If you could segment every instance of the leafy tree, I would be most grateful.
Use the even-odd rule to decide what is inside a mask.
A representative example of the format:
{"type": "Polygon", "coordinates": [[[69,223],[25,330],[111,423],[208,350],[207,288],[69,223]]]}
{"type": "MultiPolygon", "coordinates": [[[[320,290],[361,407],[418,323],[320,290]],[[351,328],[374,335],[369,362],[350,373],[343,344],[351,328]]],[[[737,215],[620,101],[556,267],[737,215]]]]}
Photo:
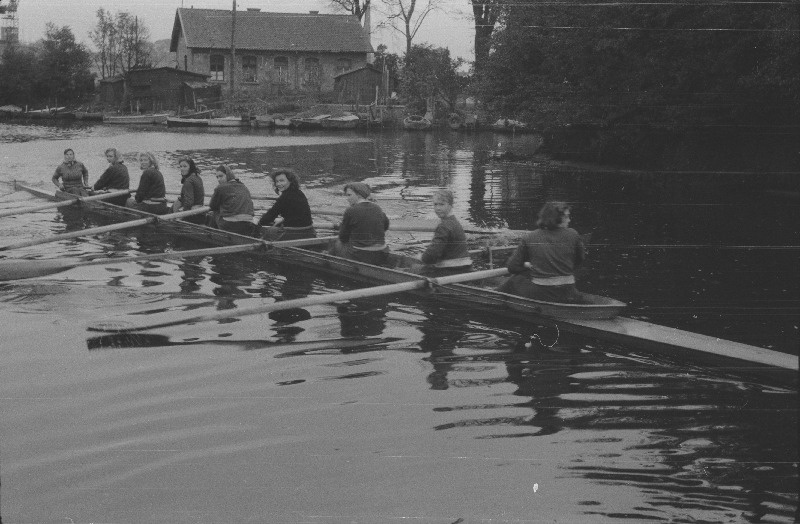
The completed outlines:
{"type": "Polygon", "coordinates": [[[677,133],[696,133],[716,129],[736,130],[748,126],[787,124],[800,118],[800,45],[797,8],[786,3],[674,4],[632,2],[620,4],[543,3],[527,0],[517,0],[505,7],[492,40],[491,57],[481,75],[480,94],[496,112],[520,116],[546,127],[564,125],[602,129],[605,135],[616,134],[633,155],[643,128],[662,129],[677,133]]]}
{"type": "Polygon", "coordinates": [[[94,90],[94,80],[90,72],[91,60],[90,52],[81,44],[76,42],[73,32],[68,26],[58,27],[51,23],[47,23],[45,37],[39,44],[39,56],[35,91],[41,100],[46,100],[54,104],[78,100],[94,90]]]}
{"type": "Polygon", "coordinates": [[[116,25],[117,47],[119,51],[119,61],[121,72],[124,73],[132,69],[151,67],[151,58],[153,51],[153,46],[150,40],[149,29],[135,17],[126,12],[117,13],[115,20],[116,25]]]}
{"type": "Polygon", "coordinates": [[[475,33],[474,43],[475,63],[475,69],[477,73],[482,70],[483,65],[488,60],[491,47],[491,38],[501,14],[506,0],[470,0],[473,14],[475,33]]]}
{"type": "Polygon", "coordinates": [[[114,14],[101,8],[96,13],[97,21],[95,28],[90,32],[89,36],[97,50],[95,61],[100,68],[102,78],[111,77],[135,69],[151,67],[155,48],[150,39],[149,29],[134,16],[126,12],[119,12],[114,14]]]}
{"type": "Polygon", "coordinates": [[[426,108],[426,100],[430,98],[444,102],[448,107],[448,113],[455,107],[456,99],[464,87],[464,79],[457,73],[464,61],[460,58],[455,60],[451,59],[449,49],[436,47],[426,44],[414,44],[411,49],[411,53],[405,57],[405,66],[402,73],[403,83],[403,93],[409,104],[417,112],[423,112],[422,108],[426,108]]]}
{"type": "Polygon", "coordinates": [[[36,57],[34,49],[21,45],[13,45],[5,48],[0,63],[0,105],[11,104],[22,106],[32,101],[31,96],[35,87],[36,67],[36,57]]]}
{"type": "Polygon", "coordinates": [[[90,31],[89,36],[96,48],[95,61],[101,72],[101,78],[107,78],[116,75],[117,71],[118,55],[117,44],[116,27],[113,15],[101,7],[96,13],[97,19],[97,23],[94,29],[90,31]]]}

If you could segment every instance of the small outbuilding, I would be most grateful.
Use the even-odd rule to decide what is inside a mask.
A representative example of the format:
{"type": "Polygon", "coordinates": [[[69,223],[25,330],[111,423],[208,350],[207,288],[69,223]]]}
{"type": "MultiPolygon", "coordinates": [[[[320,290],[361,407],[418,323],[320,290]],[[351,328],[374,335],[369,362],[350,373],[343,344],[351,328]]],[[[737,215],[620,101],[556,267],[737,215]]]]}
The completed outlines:
{"type": "MultiPolygon", "coordinates": [[[[194,91],[198,85],[205,85],[209,75],[165,67],[129,70],[126,75],[100,80],[101,101],[108,107],[114,107],[124,112],[151,112],[171,110],[194,109],[199,104],[197,95],[194,91]]],[[[220,100],[219,86],[210,86],[213,88],[203,92],[201,98],[204,106],[220,100]]]]}
{"type": "Polygon", "coordinates": [[[334,90],[337,103],[344,104],[360,104],[367,105],[371,103],[385,104],[390,97],[394,89],[394,80],[389,74],[369,65],[363,66],[334,76],[334,90]]]}

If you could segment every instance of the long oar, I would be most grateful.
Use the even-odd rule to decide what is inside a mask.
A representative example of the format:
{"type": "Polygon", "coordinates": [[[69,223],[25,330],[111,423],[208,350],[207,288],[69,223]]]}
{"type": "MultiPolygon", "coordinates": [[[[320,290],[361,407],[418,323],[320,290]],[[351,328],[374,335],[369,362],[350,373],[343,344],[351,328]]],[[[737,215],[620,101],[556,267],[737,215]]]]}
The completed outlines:
{"type": "Polygon", "coordinates": [[[285,247],[315,245],[333,240],[337,237],[322,237],[316,238],[269,242],[262,241],[248,244],[151,254],[128,257],[80,258],[68,258],[37,260],[6,260],[0,261],[0,281],[17,280],[46,276],[78,267],[136,262],[147,260],[162,260],[244,252],[273,247],[285,247]]]}
{"type": "MultiPolygon", "coordinates": [[[[416,222],[406,223],[390,222],[389,231],[406,232],[435,232],[438,224],[431,222],[416,222]]],[[[473,234],[500,235],[504,234],[513,235],[521,234],[525,232],[521,230],[495,230],[481,229],[465,228],[463,232],[473,234]]],[[[323,222],[314,222],[313,225],[316,229],[333,229],[336,224],[323,222]]],[[[320,214],[316,212],[312,214],[320,214]]]]}
{"type": "Polygon", "coordinates": [[[24,208],[12,209],[0,211],[0,217],[5,217],[61,207],[71,205],[77,202],[83,202],[103,200],[132,193],[126,189],[121,191],[115,191],[92,196],[83,197],[77,196],[73,198],[69,198],[56,202],[52,202],[24,208]]]}
{"type": "Polygon", "coordinates": [[[174,220],[190,216],[205,213],[211,209],[207,207],[203,207],[180,212],[157,216],[154,215],[150,217],[104,226],[66,233],[58,234],[43,238],[31,240],[0,247],[0,251],[4,251],[18,248],[31,246],[97,234],[136,227],[152,223],[158,221],[165,221],[174,220]]]}
{"type": "MultiPolygon", "coordinates": [[[[252,200],[273,200],[271,201],[277,200],[278,197],[273,196],[261,195],[251,195],[252,200]]],[[[182,193],[179,191],[166,191],[165,193],[168,195],[179,195],[182,193]]],[[[213,196],[213,194],[205,194],[204,197],[209,198],[213,196]]]]}
{"type": "Polygon", "coordinates": [[[103,322],[87,327],[91,331],[114,332],[119,333],[141,331],[159,328],[193,323],[204,322],[264,313],[280,310],[305,307],[316,305],[391,294],[421,289],[430,286],[451,284],[471,281],[500,276],[508,274],[507,269],[502,268],[427,279],[418,279],[407,282],[365,288],[349,291],[332,293],[290,300],[276,302],[266,305],[191,317],[143,326],[136,326],[124,325],[117,321],[103,322]]]}

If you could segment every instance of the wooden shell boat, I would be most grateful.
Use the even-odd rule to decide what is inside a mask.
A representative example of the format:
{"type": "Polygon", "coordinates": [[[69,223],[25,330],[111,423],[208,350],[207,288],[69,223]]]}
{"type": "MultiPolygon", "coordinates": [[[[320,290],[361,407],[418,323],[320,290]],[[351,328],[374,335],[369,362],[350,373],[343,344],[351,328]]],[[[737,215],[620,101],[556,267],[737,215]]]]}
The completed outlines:
{"type": "Polygon", "coordinates": [[[162,113],[158,114],[126,115],[103,115],[103,122],[107,124],[165,124],[169,115],[166,113],[162,113]]]}
{"type": "Polygon", "coordinates": [[[326,119],[323,119],[320,123],[323,129],[353,129],[357,127],[360,121],[359,117],[351,113],[339,116],[332,116],[326,119]]]}
{"type": "Polygon", "coordinates": [[[288,128],[292,126],[292,120],[290,116],[282,115],[275,115],[273,119],[273,126],[277,128],[288,128]]]}
{"type": "Polygon", "coordinates": [[[251,121],[252,127],[257,128],[264,129],[272,127],[275,125],[275,117],[272,115],[258,115],[251,121]]]}
{"type": "MultiPolygon", "coordinates": [[[[670,358],[690,358],[704,364],[720,365],[739,374],[756,377],[796,389],[798,380],[798,357],[766,349],[725,340],[616,315],[625,307],[624,303],[605,297],[597,297],[597,304],[581,305],[557,304],[531,300],[472,285],[453,284],[445,286],[436,286],[433,291],[415,291],[416,294],[442,300],[450,307],[456,305],[494,315],[514,318],[523,322],[550,322],[576,333],[624,344],[632,344],[643,350],[666,355],[670,358]]],[[[399,283],[421,278],[405,269],[410,259],[395,254],[391,258],[391,267],[379,267],[333,256],[308,248],[267,246],[252,256],[262,256],[290,268],[299,266],[369,284],[399,283]]],[[[253,238],[181,221],[161,221],[152,226],[165,234],[171,234],[216,246],[252,244],[253,238]]],[[[153,216],[144,212],[99,201],[79,203],[85,211],[119,220],[130,220],[153,216]]],[[[60,200],[48,191],[15,183],[18,188],[50,200],[60,200]]]]}
{"type": "Polygon", "coordinates": [[[403,125],[404,129],[409,130],[429,130],[432,126],[432,122],[428,119],[423,116],[415,115],[410,115],[403,120],[403,125]]]}
{"type": "Polygon", "coordinates": [[[250,122],[249,117],[227,116],[229,117],[209,118],[207,125],[210,127],[250,127],[250,122]]]}
{"type": "MultiPolygon", "coordinates": [[[[497,292],[492,289],[463,284],[438,287],[432,295],[453,304],[497,312],[520,314],[529,321],[532,316],[566,319],[608,319],[616,317],[626,304],[607,297],[589,295],[594,304],[564,304],[533,300],[513,295],[497,292]]],[[[408,270],[419,263],[418,259],[391,253],[389,267],[370,265],[303,248],[274,248],[280,251],[274,253],[277,261],[294,266],[300,266],[372,284],[393,284],[417,279],[420,277],[408,270]]],[[[254,242],[253,238],[234,234],[207,227],[177,221],[173,222],[164,222],[157,227],[164,227],[166,233],[173,233],[216,245],[235,245],[254,242]]],[[[98,201],[81,204],[87,209],[107,216],[131,219],[150,215],[139,211],[98,201]]],[[[39,196],[56,199],[51,193],[26,188],[39,196]]]]}
{"type": "Polygon", "coordinates": [[[167,127],[209,127],[209,118],[193,118],[171,117],[167,117],[167,127]]]}
{"type": "Polygon", "coordinates": [[[330,116],[329,114],[323,114],[319,115],[300,117],[302,116],[297,116],[291,119],[292,127],[299,130],[305,130],[318,129],[322,127],[322,122],[330,116]]]}
{"type": "Polygon", "coordinates": [[[100,112],[75,111],[75,116],[76,120],[83,121],[103,121],[103,114],[104,113],[100,112]]]}
{"type": "Polygon", "coordinates": [[[528,124],[517,120],[504,118],[500,118],[491,126],[494,131],[503,132],[524,132],[528,131],[528,124]]]}

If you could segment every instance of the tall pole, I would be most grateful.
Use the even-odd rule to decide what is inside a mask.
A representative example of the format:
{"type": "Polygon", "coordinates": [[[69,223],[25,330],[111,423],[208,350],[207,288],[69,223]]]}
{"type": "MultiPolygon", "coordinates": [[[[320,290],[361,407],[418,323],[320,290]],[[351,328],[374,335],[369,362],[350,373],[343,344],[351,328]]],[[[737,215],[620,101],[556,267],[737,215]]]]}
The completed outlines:
{"type": "Polygon", "coordinates": [[[236,57],[235,38],[236,16],[236,0],[233,0],[232,13],[231,49],[230,79],[230,94],[232,100],[235,92],[235,67],[236,57]]]}

